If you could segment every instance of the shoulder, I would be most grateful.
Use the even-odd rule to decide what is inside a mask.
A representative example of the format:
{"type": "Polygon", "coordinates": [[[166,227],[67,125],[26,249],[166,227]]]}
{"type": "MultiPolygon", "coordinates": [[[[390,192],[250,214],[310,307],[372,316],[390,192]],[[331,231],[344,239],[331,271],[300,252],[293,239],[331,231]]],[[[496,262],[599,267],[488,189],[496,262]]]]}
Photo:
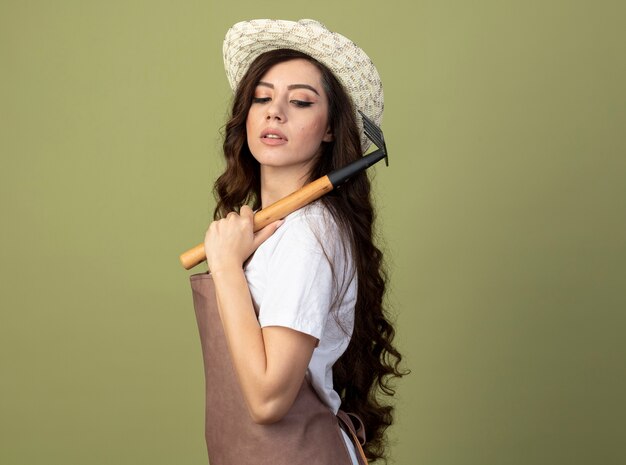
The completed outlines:
{"type": "Polygon", "coordinates": [[[335,220],[328,210],[320,202],[314,202],[292,213],[285,217],[284,222],[276,232],[268,241],[278,242],[284,239],[297,238],[304,240],[311,239],[318,236],[322,238],[329,233],[338,232],[338,228],[335,220]]]}
{"type": "Polygon", "coordinates": [[[340,228],[334,216],[324,204],[318,201],[304,207],[289,215],[285,218],[285,222],[281,228],[286,226],[285,231],[293,229],[295,231],[308,231],[320,235],[326,239],[332,238],[339,239],[340,228]]]}
{"type": "Polygon", "coordinates": [[[270,265],[281,266],[286,263],[297,261],[307,262],[311,265],[319,260],[345,261],[348,255],[349,246],[331,212],[319,201],[308,205],[292,213],[285,218],[285,222],[256,251],[253,261],[258,262],[264,262],[270,265]]]}

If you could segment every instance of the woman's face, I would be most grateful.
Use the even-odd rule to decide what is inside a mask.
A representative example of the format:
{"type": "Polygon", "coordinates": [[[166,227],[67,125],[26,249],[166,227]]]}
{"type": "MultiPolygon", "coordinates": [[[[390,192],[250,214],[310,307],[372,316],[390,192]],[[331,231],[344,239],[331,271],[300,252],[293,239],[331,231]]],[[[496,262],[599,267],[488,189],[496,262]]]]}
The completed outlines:
{"type": "Polygon", "coordinates": [[[304,59],[295,59],[274,65],[262,77],[256,87],[253,100],[246,120],[247,140],[250,151],[262,167],[284,168],[304,177],[308,175],[316,158],[321,152],[321,141],[329,142],[333,139],[328,123],[328,99],[321,82],[321,73],[315,65],[304,59]]]}

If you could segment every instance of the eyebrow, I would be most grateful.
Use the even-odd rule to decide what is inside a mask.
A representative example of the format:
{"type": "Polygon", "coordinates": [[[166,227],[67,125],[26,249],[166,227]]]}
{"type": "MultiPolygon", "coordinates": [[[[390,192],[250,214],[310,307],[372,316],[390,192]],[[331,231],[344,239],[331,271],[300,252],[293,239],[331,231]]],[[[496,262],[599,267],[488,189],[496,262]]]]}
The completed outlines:
{"type": "MultiPolygon", "coordinates": [[[[320,95],[318,91],[313,87],[307,84],[292,84],[287,87],[288,90],[299,89],[307,89],[312,91],[319,96],[320,95]]],[[[274,85],[270,83],[262,81],[259,81],[257,85],[258,86],[262,86],[274,89],[274,85]]]]}

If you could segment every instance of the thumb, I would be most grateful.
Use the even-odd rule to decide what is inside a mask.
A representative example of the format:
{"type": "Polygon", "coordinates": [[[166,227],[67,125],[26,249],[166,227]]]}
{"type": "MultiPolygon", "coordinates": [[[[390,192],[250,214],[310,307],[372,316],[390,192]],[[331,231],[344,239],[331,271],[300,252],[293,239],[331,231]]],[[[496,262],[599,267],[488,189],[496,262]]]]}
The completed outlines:
{"type": "Polygon", "coordinates": [[[253,241],[254,251],[273,234],[284,222],[284,220],[279,220],[271,223],[255,233],[255,236],[253,241]]]}

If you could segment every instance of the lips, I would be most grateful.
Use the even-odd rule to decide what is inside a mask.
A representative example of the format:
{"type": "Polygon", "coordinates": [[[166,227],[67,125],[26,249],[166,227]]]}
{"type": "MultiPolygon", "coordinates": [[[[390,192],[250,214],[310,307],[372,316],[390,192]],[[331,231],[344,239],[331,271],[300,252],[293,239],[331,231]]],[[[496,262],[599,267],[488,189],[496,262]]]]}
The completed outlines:
{"type": "Polygon", "coordinates": [[[268,142],[273,141],[282,141],[286,142],[288,139],[280,130],[272,128],[268,128],[261,132],[261,139],[268,142]]]}

